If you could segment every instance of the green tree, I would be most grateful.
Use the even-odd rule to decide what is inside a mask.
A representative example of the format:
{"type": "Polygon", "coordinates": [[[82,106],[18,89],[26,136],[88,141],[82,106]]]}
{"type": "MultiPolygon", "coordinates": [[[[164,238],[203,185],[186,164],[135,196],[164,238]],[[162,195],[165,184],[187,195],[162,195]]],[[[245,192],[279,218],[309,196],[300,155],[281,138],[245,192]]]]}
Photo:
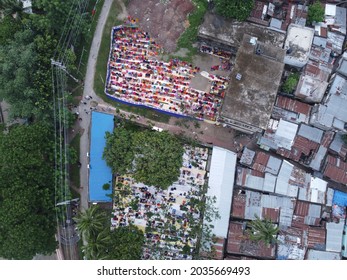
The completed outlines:
{"type": "Polygon", "coordinates": [[[111,243],[111,234],[109,228],[105,228],[94,236],[90,236],[87,241],[87,243],[82,247],[82,251],[87,260],[99,260],[108,259],[108,252],[109,248],[113,246],[111,243]]]}
{"type": "Polygon", "coordinates": [[[0,22],[0,45],[3,45],[9,41],[13,39],[15,33],[20,30],[21,25],[21,21],[12,17],[13,16],[5,16],[0,22]]]}
{"type": "Polygon", "coordinates": [[[3,11],[3,12],[5,16],[10,15],[21,13],[23,8],[23,4],[21,1],[15,0],[0,0],[0,10],[3,11]]]}
{"type": "Polygon", "coordinates": [[[312,25],[315,22],[322,22],[324,19],[325,13],[324,6],[319,2],[321,1],[315,1],[313,4],[309,5],[308,9],[308,13],[307,20],[308,25],[312,25]]]}
{"type": "Polygon", "coordinates": [[[117,127],[112,134],[108,132],[106,134],[106,145],[103,153],[103,157],[108,165],[112,168],[113,172],[119,174],[125,174],[131,170],[132,164],[134,157],[134,153],[132,144],[133,132],[122,127],[117,127]]]}
{"type": "Polygon", "coordinates": [[[282,91],[289,94],[293,93],[294,89],[295,90],[298,83],[300,77],[299,73],[291,73],[287,78],[285,82],[283,83],[282,87],[282,91]]]}
{"type": "Polygon", "coordinates": [[[83,212],[80,212],[75,218],[74,216],[74,220],[77,224],[77,228],[84,238],[88,241],[96,237],[105,227],[106,221],[106,217],[105,212],[104,212],[100,209],[98,205],[92,205],[91,207],[87,209],[83,212]]]}
{"type": "Polygon", "coordinates": [[[57,244],[55,240],[56,226],[54,199],[54,188],[52,182],[54,182],[53,155],[52,131],[51,128],[39,123],[28,126],[15,125],[10,128],[7,134],[0,134],[0,218],[1,222],[0,229],[0,256],[9,259],[31,259],[37,254],[45,254],[52,253],[56,248],[57,244]]]}
{"type": "Polygon", "coordinates": [[[261,220],[258,216],[255,216],[256,219],[250,222],[249,227],[247,231],[251,240],[259,242],[259,241],[263,241],[266,245],[273,244],[277,241],[277,234],[279,230],[278,226],[275,225],[268,219],[261,220]]]}
{"type": "Polygon", "coordinates": [[[135,157],[134,170],[134,179],[139,182],[142,182],[147,185],[159,186],[160,188],[167,189],[172,183],[176,181],[180,174],[180,169],[182,166],[182,158],[184,151],[182,144],[177,138],[166,131],[160,132],[149,130],[148,130],[135,134],[133,144],[135,157]]]}
{"type": "Polygon", "coordinates": [[[216,12],[221,15],[227,18],[230,18],[235,19],[239,21],[245,21],[249,16],[254,6],[254,0],[214,0],[216,12]]]}
{"type": "Polygon", "coordinates": [[[153,185],[165,189],[171,185],[179,176],[180,168],[182,165],[182,158],[184,150],[182,144],[177,137],[170,134],[167,131],[159,132],[151,130],[137,131],[129,130],[123,127],[119,127],[114,130],[114,133],[106,133],[106,144],[103,156],[107,163],[115,173],[121,174],[132,173],[135,180],[148,185],[153,185]]]}
{"type": "Polygon", "coordinates": [[[119,227],[111,231],[111,238],[107,259],[114,260],[138,260],[141,258],[144,241],[144,233],[135,226],[128,226],[126,227],[119,227]]]}

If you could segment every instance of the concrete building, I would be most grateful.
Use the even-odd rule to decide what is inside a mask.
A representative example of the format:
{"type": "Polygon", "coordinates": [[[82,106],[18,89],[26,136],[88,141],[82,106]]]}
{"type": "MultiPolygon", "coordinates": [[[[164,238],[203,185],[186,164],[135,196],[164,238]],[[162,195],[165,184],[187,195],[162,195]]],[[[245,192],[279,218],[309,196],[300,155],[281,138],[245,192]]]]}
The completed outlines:
{"type": "Polygon", "coordinates": [[[284,63],[294,67],[301,68],[305,66],[308,61],[311,47],[314,35],[314,29],[294,24],[290,24],[288,27],[287,36],[284,47],[286,51],[286,55],[284,59],[284,63]]]}
{"type": "Polygon", "coordinates": [[[231,52],[236,53],[243,41],[243,35],[248,34],[259,39],[263,43],[282,48],[285,38],[285,34],[254,24],[246,22],[239,22],[226,19],[218,15],[208,12],[205,15],[203,23],[200,26],[198,32],[198,40],[200,44],[216,46],[231,52]]]}
{"type": "Polygon", "coordinates": [[[237,52],[235,64],[233,68],[228,89],[224,99],[220,114],[219,121],[235,129],[248,133],[259,132],[267,128],[278,89],[281,79],[284,66],[283,61],[285,53],[283,49],[266,44],[259,38],[251,36],[245,33],[241,46],[237,52]]]}

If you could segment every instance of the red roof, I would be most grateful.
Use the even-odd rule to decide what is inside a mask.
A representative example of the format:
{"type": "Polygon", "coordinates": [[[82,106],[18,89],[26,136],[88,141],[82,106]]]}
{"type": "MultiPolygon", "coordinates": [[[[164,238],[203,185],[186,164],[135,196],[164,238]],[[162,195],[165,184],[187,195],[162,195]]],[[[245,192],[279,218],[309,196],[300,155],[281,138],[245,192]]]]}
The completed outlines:
{"type": "Polygon", "coordinates": [[[323,174],[327,177],[336,182],[344,184],[347,184],[347,169],[343,169],[339,168],[336,166],[329,163],[326,166],[326,167],[323,174]]]}
{"type": "Polygon", "coordinates": [[[308,215],[309,211],[309,209],[310,203],[308,202],[302,201],[298,201],[297,200],[295,209],[294,214],[297,215],[304,217],[308,215]]]}
{"type": "Polygon", "coordinates": [[[311,106],[305,103],[286,97],[282,96],[278,96],[277,100],[276,101],[276,106],[290,111],[300,113],[305,115],[309,115],[311,110],[311,106]]]}
{"type": "Polygon", "coordinates": [[[227,243],[227,253],[235,253],[258,257],[269,258],[275,258],[275,245],[266,245],[262,242],[255,242],[250,240],[247,234],[244,234],[241,223],[237,222],[231,222],[229,228],[228,238],[227,243]]]}
{"type": "Polygon", "coordinates": [[[237,194],[237,191],[234,193],[232,205],[232,211],[231,215],[234,217],[243,218],[245,217],[246,199],[246,195],[244,194],[237,194]]]}
{"type": "Polygon", "coordinates": [[[268,161],[270,157],[270,155],[263,152],[258,152],[256,155],[256,157],[254,163],[252,167],[252,169],[262,172],[264,172],[266,168],[268,161]]]}
{"type": "Polygon", "coordinates": [[[262,216],[267,219],[270,219],[272,222],[277,223],[279,221],[279,217],[280,213],[279,209],[269,208],[264,208],[266,207],[262,208],[262,216]]]}
{"type": "Polygon", "coordinates": [[[334,137],[335,133],[332,131],[329,131],[325,132],[321,141],[321,145],[326,148],[328,148],[330,145],[334,137]]]}
{"type": "Polygon", "coordinates": [[[308,231],[308,235],[307,244],[308,248],[314,248],[318,246],[316,245],[321,245],[319,246],[325,245],[326,241],[326,230],[323,228],[316,228],[318,227],[312,228],[314,227],[309,227],[308,231]]]}

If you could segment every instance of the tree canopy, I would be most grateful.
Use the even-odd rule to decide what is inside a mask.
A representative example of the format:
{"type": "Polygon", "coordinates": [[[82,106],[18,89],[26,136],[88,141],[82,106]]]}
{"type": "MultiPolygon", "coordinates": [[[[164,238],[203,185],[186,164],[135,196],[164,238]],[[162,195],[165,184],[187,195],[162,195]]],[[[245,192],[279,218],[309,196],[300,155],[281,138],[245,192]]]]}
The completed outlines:
{"type": "Polygon", "coordinates": [[[120,227],[114,229],[110,229],[109,219],[107,219],[107,213],[96,205],[93,205],[85,211],[80,213],[75,219],[77,223],[77,227],[81,233],[85,236],[86,244],[82,249],[86,258],[90,260],[98,260],[102,259],[113,260],[133,260],[140,259],[142,254],[142,247],[144,243],[144,233],[134,226],[120,227]]]}
{"type": "Polygon", "coordinates": [[[10,259],[31,259],[38,253],[44,254],[53,252],[57,246],[54,236],[56,229],[54,206],[54,188],[52,183],[54,176],[52,165],[52,145],[50,129],[46,125],[38,124],[27,126],[22,126],[18,125],[11,128],[7,134],[0,134],[0,218],[1,222],[0,231],[0,256],[10,259]]]}
{"type": "Polygon", "coordinates": [[[289,94],[293,93],[294,89],[295,90],[299,80],[300,76],[298,73],[291,73],[287,78],[285,82],[283,83],[282,87],[282,91],[289,94]]]}
{"type": "Polygon", "coordinates": [[[130,131],[123,127],[117,127],[112,134],[106,133],[106,145],[103,156],[107,163],[115,173],[119,174],[132,173],[135,180],[143,183],[149,185],[157,186],[165,189],[171,185],[179,176],[180,168],[182,165],[182,158],[184,150],[182,145],[178,138],[165,131],[159,132],[150,130],[138,131],[130,131]]]}
{"type": "Polygon", "coordinates": [[[313,24],[315,22],[322,22],[324,19],[325,13],[324,6],[319,2],[321,1],[315,1],[313,4],[309,5],[308,10],[308,12],[307,21],[309,25],[313,24]]]}
{"type": "Polygon", "coordinates": [[[214,0],[216,12],[221,15],[227,18],[230,18],[242,21],[246,20],[249,16],[254,6],[254,0],[214,0]]]}
{"type": "Polygon", "coordinates": [[[263,241],[266,245],[273,244],[276,242],[277,234],[279,230],[279,228],[268,219],[261,220],[257,215],[256,219],[251,221],[247,230],[249,234],[251,240],[259,242],[259,241],[263,241]]]}

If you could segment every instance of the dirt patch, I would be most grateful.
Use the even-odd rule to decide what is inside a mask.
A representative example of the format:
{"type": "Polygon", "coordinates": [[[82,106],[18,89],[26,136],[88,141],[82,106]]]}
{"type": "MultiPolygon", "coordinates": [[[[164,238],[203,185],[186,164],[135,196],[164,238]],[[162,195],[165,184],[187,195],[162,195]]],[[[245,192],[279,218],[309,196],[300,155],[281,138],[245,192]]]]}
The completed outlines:
{"type": "Polygon", "coordinates": [[[178,38],[184,31],[187,26],[187,15],[194,10],[194,6],[190,0],[130,0],[127,9],[129,16],[139,19],[139,27],[143,30],[149,33],[152,38],[163,48],[165,52],[172,52],[176,50],[178,38]]]}

